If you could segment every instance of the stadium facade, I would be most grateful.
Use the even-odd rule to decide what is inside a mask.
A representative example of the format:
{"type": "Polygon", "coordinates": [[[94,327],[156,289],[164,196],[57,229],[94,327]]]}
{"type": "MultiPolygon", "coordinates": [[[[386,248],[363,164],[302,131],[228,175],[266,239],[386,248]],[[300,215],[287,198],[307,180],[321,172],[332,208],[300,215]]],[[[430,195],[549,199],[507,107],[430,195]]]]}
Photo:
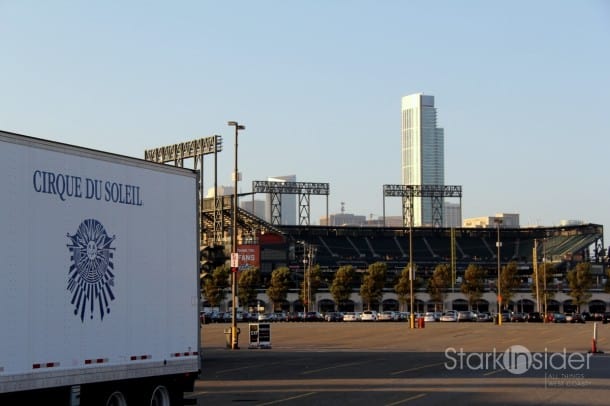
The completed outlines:
{"type": "MultiPolygon", "coordinates": [[[[413,227],[413,260],[417,270],[416,277],[422,280],[422,285],[415,291],[415,310],[447,309],[464,310],[471,307],[466,296],[460,289],[465,270],[471,264],[479,265],[487,272],[482,298],[472,307],[480,311],[494,311],[497,307],[496,283],[498,258],[496,248],[497,238],[501,240],[499,264],[502,268],[511,262],[517,263],[519,284],[505,305],[509,310],[529,312],[536,310],[538,306],[532,280],[535,264],[549,264],[553,273],[547,288],[549,294],[546,303],[548,311],[568,312],[575,310],[566,274],[582,262],[590,263],[592,272],[591,296],[580,310],[595,312],[610,311],[610,294],[605,292],[607,257],[603,235],[603,226],[595,224],[582,224],[551,227],[463,227],[459,228],[413,227]],[[453,265],[455,277],[442,303],[434,302],[427,291],[427,282],[438,264],[453,265]]],[[[315,247],[311,265],[319,265],[322,272],[322,286],[314,296],[312,309],[323,312],[337,309],[359,311],[366,307],[359,295],[360,280],[370,264],[384,262],[388,269],[386,282],[382,299],[371,307],[380,310],[405,310],[394,290],[394,285],[401,272],[409,264],[409,227],[275,226],[245,210],[238,208],[238,252],[248,252],[249,261],[241,265],[260,268],[262,280],[256,301],[242,305],[245,309],[263,307],[269,312],[274,308],[265,293],[274,270],[286,266],[291,272],[292,285],[285,302],[274,305],[286,311],[302,311],[304,307],[299,298],[300,288],[306,273],[304,262],[309,247],[315,247]],[[337,269],[348,264],[356,269],[357,276],[353,282],[353,292],[349,301],[341,304],[335,302],[330,291],[330,286],[337,269]]],[[[202,214],[205,231],[213,225],[212,202],[207,198],[202,214]]],[[[230,229],[231,202],[227,196],[223,213],[226,230],[230,229]]],[[[229,244],[224,244],[224,251],[229,253],[229,244]]],[[[225,300],[223,306],[228,307],[232,304],[225,300]]]]}

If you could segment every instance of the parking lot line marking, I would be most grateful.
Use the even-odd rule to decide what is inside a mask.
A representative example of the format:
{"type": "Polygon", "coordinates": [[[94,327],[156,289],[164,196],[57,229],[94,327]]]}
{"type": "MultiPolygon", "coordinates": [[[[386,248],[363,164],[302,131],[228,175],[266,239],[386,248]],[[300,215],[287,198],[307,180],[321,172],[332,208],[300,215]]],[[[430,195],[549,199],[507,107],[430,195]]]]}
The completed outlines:
{"type": "Polygon", "coordinates": [[[446,363],[444,362],[438,362],[440,363],[436,363],[424,365],[404,370],[396,371],[389,374],[392,375],[398,375],[402,373],[415,371],[423,369],[430,368],[437,366],[443,365],[446,363]]]}
{"type": "Polygon", "coordinates": [[[312,370],[305,371],[300,374],[304,375],[311,374],[327,370],[358,365],[363,364],[363,362],[356,362],[352,363],[340,364],[328,367],[312,370]]]}
{"type": "MultiPolygon", "coordinates": [[[[243,370],[254,368],[259,368],[262,366],[260,365],[251,365],[247,366],[243,366],[235,368],[228,369],[222,370],[217,371],[217,374],[221,374],[233,372],[243,370]]],[[[267,366],[276,365],[282,364],[279,362],[272,362],[274,363],[269,363],[263,364],[263,366],[267,366]]]]}
{"type": "Polygon", "coordinates": [[[316,392],[310,392],[295,396],[294,396],[287,398],[279,399],[274,401],[258,404],[258,406],[263,406],[270,405],[287,402],[297,399],[302,398],[316,394],[316,392]]]}
{"type": "Polygon", "coordinates": [[[424,393],[423,393],[398,401],[385,405],[386,406],[393,406],[409,402],[413,400],[419,399],[426,396],[428,394],[424,393]]]}

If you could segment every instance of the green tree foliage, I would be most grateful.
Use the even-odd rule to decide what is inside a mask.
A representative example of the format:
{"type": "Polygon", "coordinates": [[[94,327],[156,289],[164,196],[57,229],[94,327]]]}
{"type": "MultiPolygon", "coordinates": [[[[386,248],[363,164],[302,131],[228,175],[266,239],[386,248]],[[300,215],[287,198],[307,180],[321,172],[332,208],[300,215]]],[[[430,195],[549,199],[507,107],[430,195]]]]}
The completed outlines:
{"type": "Polygon", "coordinates": [[[427,289],[430,296],[431,300],[435,302],[444,304],[446,297],[451,286],[451,267],[447,264],[438,264],[435,269],[432,276],[429,280],[427,289]]]}
{"type": "Polygon", "coordinates": [[[251,302],[257,300],[257,288],[260,284],[261,278],[259,268],[251,267],[239,273],[238,288],[238,294],[239,302],[247,306],[251,302]]]}
{"type": "Polygon", "coordinates": [[[589,290],[592,284],[591,263],[578,263],[576,267],[567,273],[567,278],[570,291],[570,295],[573,299],[575,305],[577,305],[579,311],[582,304],[586,303],[591,296],[589,290]]]}
{"type": "Polygon", "coordinates": [[[500,277],[501,285],[500,287],[502,299],[503,302],[508,303],[512,298],[516,290],[520,285],[520,279],[519,279],[517,263],[511,260],[508,264],[501,268],[500,277]]]}
{"type": "Polygon", "coordinates": [[[212,274],[204,278],[203,289],[204,296],[211,306],[218,307],[225,298],[227,292],[226,289],[230,286],[229,271],[226,266],[219,266],[213,270],[212,274]]]}
{"type": "Polygon", "coordinates": [[[272,272],[271,279],[268,287],[266,293],[269,298],[273,303],[274,310],[276,310],[276,306],[286,300],[287,294],[291,284],[290,277],[290,271],[288,267],[279,267],[272,272]]]}
{"type": "Polygon", "coordinates": [[[355,276],[355,269],[350,265],[344,265],[339,268],[336,273],[330,288],[331,293],[335,302],[339,305],[343,304],[350,299],[352,291],[351,285],[353,280],[355,276]]]}
{"type": "MultiPolygon", "coordinates": [[[[554,269],[551,263],[543,263],[538,265],[538,288],[540,299],[542,305],[545,303],[545,293],[546,295],[546,300],[552,299],[556,293],[551,289],[552,285],[554,269]]],[[[535,271],[532,275],[532,293],[534,298],[536,298],[536,275],[535,271]]],[[[544,312],[545,310],[542,306],[541,308],[544,312]]]]}
{"type": "Polygon", "coordinates": [[[381,300],[385,283],[387,268],[386,263],[381,262],[377,262],[370,265],[369,266],[366,273],[363,278],[360,288],[360,294],[363,301],[367,305],[367,309],[370,309],[371,302],[381,300]]]}
{"type": "MultiPolygon", "coordinates": [[[[309,291],[312,299],[315,298],[316,293],[318,292],[322,284],[322,273],[319,264],[315,264],[309,271],[309,291]]],[[[306,302],[307,296],[305,281],[300,283],[299,298],[302,304],[306,302]]],[[[304,277],[307,278],[307,269],[304,277]]]]}
{"type": "MultiPolygon", "coordinates": [[[[402,269],[399,279],[394,286],[394,289],[398,297],[399,303],[402,308],[406,308],[406,303],[410,304],[411,300],[411,284],[409,272],[409,264],[402,269]]],[[[418,278],[417,265],[414,265],[415,278],[413,282],[414,300],[415,298],[415,291],[423,286],[423,279],[419,277],[418,278]]]]}
{"type": "Polygon", "coordinates": [[[468,297],[468,301],[471,308],[475,305],[478,300],[482,297],[484,289],[484,282],[488,272],[477,264],[470,264],[467,268],[465,272],[464,280],[461,287],[461,291],[468,297]]]}

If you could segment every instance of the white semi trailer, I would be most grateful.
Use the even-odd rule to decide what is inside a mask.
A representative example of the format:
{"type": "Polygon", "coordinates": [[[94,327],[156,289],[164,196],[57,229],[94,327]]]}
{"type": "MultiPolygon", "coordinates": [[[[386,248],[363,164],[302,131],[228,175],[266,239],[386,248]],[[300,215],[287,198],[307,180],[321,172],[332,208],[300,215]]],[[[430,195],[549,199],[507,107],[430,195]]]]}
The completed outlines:
{"type": "Polygon", "coordinates": [[[0,131],[0,405],[26,404],[105,405],[158,405],[181,404],[184,391],[191,391],[200,369],[198,176],[197,172],[133,158],[0,131]]]}

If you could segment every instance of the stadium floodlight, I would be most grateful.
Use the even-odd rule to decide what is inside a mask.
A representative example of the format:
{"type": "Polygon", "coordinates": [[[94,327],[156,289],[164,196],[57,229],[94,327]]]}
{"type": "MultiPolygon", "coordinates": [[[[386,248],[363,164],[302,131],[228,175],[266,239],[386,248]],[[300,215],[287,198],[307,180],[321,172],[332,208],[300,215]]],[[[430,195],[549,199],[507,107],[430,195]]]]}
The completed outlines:
{"type": "Polygon", "coordinates": [[[233,181],[234,181],[233,200],[232,227],[231,266],[232,270],[231,277],[232,307],[231,348],[232,350],[239,349],[238,341],[237,320],[237,283],[239,264],[237,249],[237,230],[238,190],[238,138],[239,130],[245,130],[245,126],[239,124],[235,121],[228,121],[228,126],[235,126],[234,168],[233,181]]]}

